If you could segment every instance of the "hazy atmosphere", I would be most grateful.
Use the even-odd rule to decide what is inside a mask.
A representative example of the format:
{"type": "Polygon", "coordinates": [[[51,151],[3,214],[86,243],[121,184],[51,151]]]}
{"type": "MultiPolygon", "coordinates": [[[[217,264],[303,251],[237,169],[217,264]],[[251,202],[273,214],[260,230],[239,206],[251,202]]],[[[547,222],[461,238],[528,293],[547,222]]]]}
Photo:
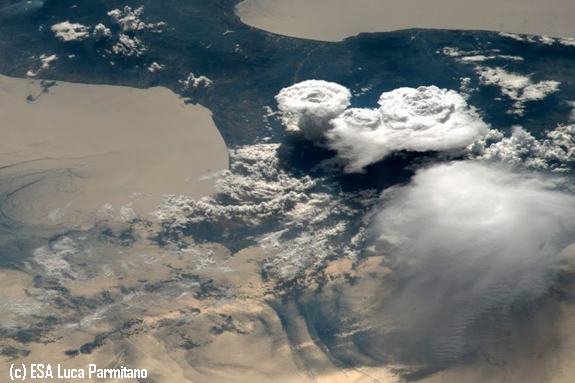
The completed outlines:
{"type": "Polygon", "coordinates": [[[41,378],[48,382],[253,383],[572,383],[575,372],[575,34],[569,17],[575,10],[571,2],[500,1],[274,0],[179,0],[128,2],[119,0],[0,0],[0,382],[41,378]]]}

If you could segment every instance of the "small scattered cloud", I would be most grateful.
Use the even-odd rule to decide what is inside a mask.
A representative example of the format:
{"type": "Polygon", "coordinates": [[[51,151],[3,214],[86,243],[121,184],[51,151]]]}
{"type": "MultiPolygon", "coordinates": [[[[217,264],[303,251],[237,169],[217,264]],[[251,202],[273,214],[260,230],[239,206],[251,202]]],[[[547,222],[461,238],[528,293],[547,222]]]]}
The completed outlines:
{"type": "Polygon", "coordinates": [[[197,77],[191,72],[185,80],[180,80],[183,90],[195,89],[201,86],[205,88],[212,86],[213,82],[212,80],[205,76],[199,76],[197,77]]]}
{"type": "Polygon", "coordinates": [[[66,42],[79,41],[86,39],[90,36],[89,27],[78,23],[70,23],[69,21],[65,21],[51,26],[51,30],[54,32],[56,37],[62,41],[66,42]]]}
{"type": "Polygon", "coordinates": [[[460,85],[459,92],[464,99],[467,100],[470,98],[472,93],[478,89],[472,86],[472,79],[468,77],[465,77],[460,79],[461,81],[460,85]]]}
{"type": "Polygon", "coordinates": [[[560,42],[559,43],[566,46],[575,46],[575,38],[561,38],[557,40],[560,42]]]}
{"type": "Polygon", "coordinates": [[[46,276],[64,280],[76,279],[80,276],[79,272],[73,269],[67,259],[80,252],[78,245],[74,240],[69,237],[64,236],[47,246],[41,247],[34,250],[33,255],[33,259],[38,265],[42,267],[46,276]]]}
{"type": "Polygon", "coordinates": [[[530,43],[539,43],[545,45],[549,45],[560,44],[566,46],[575,46],[575,39],[570,37],[560,38],[555,38],[547,36],[522,35],[510,33],[500,32],[499,36],[512,39],[516,41],[530,43]]]}
{"type": "MultiPolygon", "coordinates": [[[[96,41],[100,42],[111,40],[111,49],[105,49],[106,55],[113,54],[128,57],[140,57],[145,53],[147,49],[141,39],[141,32],[145,30],[156,33],[162,33],[162,27],[168,25],[164,22],[152,23],[147,23],[142,20],[142,16],[144,12],[143,5],[133,10],[129,5],[121,9],[113,9],[107,13],[110,18],[113,25],[112,30],[102,23],[99,23],[93,27],[93,31],[90,33],[91,27],[77,23],[71,23],[67,21],[53,25],[51,29],[59,40],[66,42],[79,41],[92,37],[96,41]]],[[[152,71],[156,71],[162,69],[153,65],[147,68],[152,71]]]]}
{"type": "Polygon", "coordinates": [[[163,70],[166,67],[163,65],[161,65],[156,62],[153,62],[152,64],[148,66],[148,71],[149,71],[153,73],[157,71],[163,70]]]}
{"type": "Polygon", "coordinates": [[[524,57],[509,55],[504,55],[500,54],[500,50],[494,49],[487,50],[486,52],[474,50],[475,51],[464,51],[458,48],[452,47],[444,47],[442,51],[437,51],[437,53],[441,52],[445,55],[453,58],[460,62],[465,63],[474,63],[486,61],[490,60],[501,59],[515,61],[524,61],[524,57]]]}
{"type": "Polygon", "coordinates": [[[125,6],[123,10],[115,9],[108,12],[108,15],[113,23],[121,28],[123,33],[143,30],[145,29],[158,30],[162,27],[168,25],[164,22],[152,23],[146,23],[140,19],[144,12],[144,7],[141,6],[133,10],[130,6],[125,6]]]}
{"type": "Polygon", "coordinates": [[[571,106],[571,111],[570,113],[569,120],[575,122],[575,101],[566,101],[566,103],[570,108],[571,106]]]}
{"type": "Polygon", "coordinates": [[[101,23],[98,23],[94,28],[93,33],[93,37],[98,41],[110,39],[112,37],[112,33],[111,30],[101,23]]]}
{"type": "Polygon", "coordinates": [[[117,9],[112,10],[107,13],[113,23],[120,26],[124,32],[139,30],[146,28],[146,24],[140,20],[140,16],[144,13],[144,6],[139,7],[134,10],[129,6],[125,6],[123,10],[117,9]]]}
{"type": "Polygon", "coordinates": [[[504,32],[499,32],[498,34],[499,36],[509,38],[518,41],[525,41],[526,35],[525,39],[523,36],[517,34],[504,32]]]}
{"type": "Polygon", "coordinates": [[[147,49],[145,45],[136,37],[131,37],[125,34],[120,34],[118,41],[112,48],[112,50],[115,54],[120,55],[126,57],[138,57],[143,55],[147,49]]]}
{"type": "Polygon", "coordinates": [[[164,203],[153,215],[167,226],[177,228],[200,223],[212,223],[222,227],[238,227],[249,228],[252,238],[262,250],[271,255],[265,266],[267,272],[281,278],[292,277],[302,270],[322,262],[327,256],[337,254],[341,256],[356,257],[360,250],[363,237],[362,229],[355,228],[353,221],[365,213],[377,200],[377,194],[373,189],[356,192],[341,192],[325,178],[313,178],[309,176],[296,176],[281,168],[277,154],[279,144],[256,144],[230,150],[230,170],[204,177],[215,181],[216,195],[197,199],[180,195],[164,195],[164,203]],[[356,238],[349,242],[341,238],[356,238]]]}
{"type": "Polygon", "coordinates": [[[165,204],[155,215],[163,221],[169,220],[178,225],[201,222],[226,222],[238,220],[249,226],[257,226],[264,220],[273,217],[299,201],[305,198],[305,192],[317,185],[310,177],[295,178],[279,168],[279,160],[276,155],[279,144],[258,144],[244,147],[230,151],[231,169],[211,176],[216,179],[215,187],[217,192],[220,196],[225,195],[227,200],[232,203],[223,204],[213,197],[206,197],[199,199],[192,199],[185,196],[165,196],[165,204]],[[170,209],[175,206],[175,210],[170,209]]]}
{"type": "Polygon", "coordinates": [[[498,35],[502,37],[508,38],[513,40],[521,42],[534,43],[539,43],[545,45],[552,45],[558,42],[563,44],[562,39],[553,38],[548,36],[523,35],[511,33],[503,32],[499,32],[498,35]]]}
{"type": "Polygon", "coordinates": [[[36,71],[30,70],[28,70],[26,75],[29,77],[34,77],[36,76],[42,71],[50,68],[51,63],[58,59],[57,55],[51,55],[49,56],[45,54],[42,54],[39,58],[41,63],[41,67],[37,70],[36,71]]]}
{"type": "Polygon", "coordinates": [[[514,102],[512,113],[520,116],[524,114],[525,104],[526,102],[543,100],[550,94],[557,92],[561,83],[557,81],[542,81],[534,84],[530,77],[508,72],[499,67],[492,68],[486,67],[478,67],[477,70],[480,75],[480,80],[483,85],[494,85],[500,87],[502,93],[514,102]]]}
{"type": "MultiPolygon", "coordinates": [[[[513,109],[508,113],[520,116],[524,114],[525,106],[525,102],[538,101],[545,99],[548,95],[559,91],[560,82],[551,80],[534,83],[531,77],[509,72],[500,67],[489,67],[481,64],[487,61],[497,59],[501,59],[515,61],[524,61],[523,57],[508,55],[502,55],[500,50],[492,49],[485,52],[479,51],[464,51],[458,48],[450,47],[445,47],[441,52],[445,55],[451,57],[460,63],[473,65],[475,70],[479,76],[479,81],[481,85],[492,85],[499,86],[503,94],[513,101],[513,109]]],[[[527,41],[531,36],[521,37],[523,36],[504,33],[499,34],[520,41],[527,41]]],[[[547,44],[552,44],[554,40],[544,36],[540,38],[542,43],[547,44]]]]}

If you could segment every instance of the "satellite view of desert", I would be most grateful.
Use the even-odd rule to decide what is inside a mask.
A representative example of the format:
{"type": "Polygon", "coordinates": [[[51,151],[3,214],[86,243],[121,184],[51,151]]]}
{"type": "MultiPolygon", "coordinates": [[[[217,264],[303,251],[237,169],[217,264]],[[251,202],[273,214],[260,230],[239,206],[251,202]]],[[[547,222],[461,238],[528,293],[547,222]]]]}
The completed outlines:
{"type": "Polygon", "coordinates": [[[575,68],[575,2],[560,0],[404,0],[0,0],[0,382],[21,381],[65,382],[218,383],[575,383],[575,68]]]}

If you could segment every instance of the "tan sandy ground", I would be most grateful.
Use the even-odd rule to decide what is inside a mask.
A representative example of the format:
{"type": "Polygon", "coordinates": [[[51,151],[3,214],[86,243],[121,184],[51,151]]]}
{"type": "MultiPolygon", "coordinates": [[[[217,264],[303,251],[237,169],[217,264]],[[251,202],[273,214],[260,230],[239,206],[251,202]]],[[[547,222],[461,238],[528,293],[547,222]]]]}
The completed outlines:
{"type": "MultiPolygon", "coordinates": [[[[395,383],[399,381],[386,367],[344,368],[337,366],[314,335],[294,302],[288,300],[282,308],[282,320],[268,302],[271,297],[282,298],[273,281],[262,280],[258,263],[274,254],[264,254],[256,248],[246,248],[234,254],[220,244],[191,245],[186,248],[160,248],[150,238],[160,230],[157,224],[125,224],[110,216],[105,226],[118,233],[129,226],[138,240],[126,246],[87,237],[85,244],[75,237],[76,252],[53,254],[56,267],[51,273],[43,269],[0,270],[0,329],[34,329],[50,317],[56,319],[40,342],[24,342],[6,337],[0,338],[0,382],[9,381],[10,364],[50,363],[54,367],[87,369],[91,362],[102,368],[147,368],[150,383],[262,383],[271,382],[294,383],[395,383]],[[95,340],[98,335],[106,335],[101,345],[73,357],[64,354],[95,340]],[[18,358],[5,351],[11,348],[22,352],[18,358]]],[[[86,86],[60,83],[31,103],[21,102],[31,93],[35,98],[39,91],[37,82],[0,77],[0,128],[7,140],[0,142],[0,160],[6,168],[0,169],[2,188],[13,188],[35,181],[37,186],[16,194],[12,211],[19,218],[48,223],[90,222],[102,203],[111,203],[117,208],[130,202],[129,195],[139,190],[156,196],[165,192],[198,195],[211,192],[211,185],[195,182],[200,175],[227,166],[224,146],[205,108],[185,106],[169,91],[159,88],[148,91],[111,87],[86,86]],[[219,152],[207,154],[199,149],[211,142],[219,152]],[[66,202],[74,207],[59,214],[49,214],[66,202]],[[82,177],[72,176],[63,170],[71,169],[82,177]],[[141,162],[129,162],[132,155],[141,162]],[[104,104],[109,108],[94,111],[104,104]],[[29,123],[6,124],[23,120],[29,123]]],[[[327,302],[338,299],[342,311],[366,315],[390,293],[394,277],[381,256],[373,256],[357,264],[347,259],[330,262],[325,269],[325,279],[318,279],[311,270],[302,282],[313,294],[320,280],[329,280],[320,298],[327,302]],[[349,277],[357,278],[354,284],[347,283],[349,277]]],[[[559,356],[545,364],[554,370],[536,375],[529,369],[495,366],[469,366],[425,379],[423,383],[479,383],[488,382],[539,383],[552,375],[552,383],[570,383],[575,372],[574,314],[568,307],[559,332],[566,338],[559,356]]],[[[547,358],[526,347],[526,354],[518,355],[518,367],[547,358]]],[[[564,267],[571,271],[575,254],[572,246],[562,255],[569,260],[564,267]]],[[[56,377],[43,382],[97,382],[93,379],[62,380],[56,377]]],[[[116,383],[136,380],[106,379],[116,383]]]]}
{"type": "MultiPolygon", "coordinates": [[[[84,369],[87,375],[90,362],[101,368],[127,367],[147,369],[151,381],[159,383],[222,383],[233,382],[244,383],[275,382],[298,383],[397,382],[386,368],[344,369],[336,367],[312,339],[303,318],[295,311],[288,324],[282,323],[276,313],[266,302],[271,286],[261,280],[256,262],[268,256],[254,248],[247,248],[233,255],[221,245],[209,244],[193,247],[185,253],[168,253],[143,240],[108,261],[108,274],[62,281],[62,285],[74,295],[95,297],[106,291],[117,297],[118,285],[138,292],[106,305],[74,323],[75,314],[46,305],[35,312],[46,316],[51,309],[58,318],[67,318],[53,330],[46,344],[5,341],[3,347],[11,346],[30,351],[30,355],[16,359],[0,356],[0,377],[8,377],[10,364],[50,363],[54,370],[59,363],[64,368],[84,369]],[[68,357],[63,353],[93,340],[96,334],[109,332],[122,327],[122,323],[135,318],[143,320],[128,330],[116,332],[90,354],[68,357]],[[209,279],[230,297],[212,296],[200,299],[194,295],[196,289],[180,276],[190,274],[209,279]],[[302,368],[302,362],[294,351],[285,331],[286,326],[298,334],[300,344],[297,349],[306,349],[306,355],[314,358],[317,371],[309,371],[302,368]],[[206,267],[195,255],[210,252],[215,262],[206,267]],[[146,291],[142,286],[159,284],[166,286],[156,291],[146,291]],[[181,346],[187,341],[192,342],[188,349],[181,346]]],[[[25,289],[31,297],[40,293],[26,273],[3,271],[0,275],[0,288],[3,292],[0,302],[4,307],[1,317],[3,323],[15,316],[25,323],[34,323],[34,317],[12,314],[14,299],[26,299],[25,289]]],[[[336,283],[344,282],[343,273],[353,273],[350,261],[336,261],[328,271],[336,283]]],[[[380,269],[379,262],[368,263],[360,272],[380,269]]],[[[68,381],[97,382],[87,377],[68,381]]],[[[133,380],[107,379],[111,382],[137,381],[133,380]]],[[[87,270],[95,270],[96,264],[90,264],[87,270]]],[[[43,381],[60,382],[56,377],[43,381]]]]}
{"type": "MultiPolygon", "coordinates": [[[[56,326],[45,344],[8,341],[3,344],[31,351],[30,355],[16,359],[0,356],[0,377],[8,377],[10,364],[49,363],[54,367],[87,369],[91,362],[101,368],[127,367],[147,369],[150,381],[160,383],[249,383],[283,382],[288,383],[400,383],[388,368],[367,367],[356,369],[336,367],[324,352],[322,345],[313,339],[303,318],[292,303],[287,302],[282,312],[289,315],[282,320],[266,302],[273,289],[273,282],[262,282],[257,262],[269,257],[254,247],[233,254],[219,244],[207,244],[191,247],[185,252],[167,252],[144,240],[117,253],[115,258],[93,260],[108,262],[109,273],[93,275],[96,264],[87,265],[90,276],[61,282],[73,295],[98,297],[101,292],[110,292],[116,302],[102,305],[97,316],[88,311],[86,318],[79,318],[61,309],[51,308],[64,322],[56,326]],[[224,296],[219,293],[200,298],[194,295],[198,288],[183,277],[190,274],[198,275],[205,280],[209,278],[224,296]],[[67,357],[64,353],[94,339],[95,334],[113,332],[102,345],[89,354],[67,357]],[[123,323],[131,319],[142,320],[129,329],[121,330],[123,323]],[[206,265],[197,254],[209,253],[214,261],[206,265]],[[118,285],[137,293],[118,296],[118,285]],[[142,286],[164,286],[156,290],[147,290],[142,286]],[[190,347],[182,347],[187,341],[190,347]]],[[[546,355],[537,355],[528,347],[515,366],[486,365],[462,367],[422,380],[423,383],[478,383],[483,382],[570,383],[575,369],[574,356],[575,344],[572,334],[575,329],[573,308],[566,308],[560,331],[566,341],[560,357],[543,364],[553,370],[538,370],[536,375],[528,368],[517,368],[531,362],[538,366],[546,355]]],[[[363,312],[385,297],[385,282],[390,270],[383,265],[384,257],[372,257],[355,266],[347,259],[330,262],[325,270],[330,281],[325,290],[325,298],[330,299],[331,291],[346,290],[340,298],[343,311],[363,312]],[[359,278],[353,286],[347,285],[345,275],[359,278]]],[[[10,304],[13,299],[23,300],[40,292],[26,273],[3,270],[0,274],[1,305],[10,304]]],[[[97,379],[60,380],[56,378],[45,382],[97,382],[97,379]]],[[[34,323],[34,318],[21,314],[20,321],[34,323]]],[[[7,306],[2,307],[2,323],[6,323],[7,306]]],[[[313,290],[314,280],[311,274],[307,283],[313,290]]],[[[116,383],[135,380],[107,379],[116,383]]],[[[573,253],[570,249],[564,253],[569,260],[573,253]]],[[[46,306],[36,312],[45,315],[46,306]]],[[[90,261],[89,256],[78,261],[90,261]]]]}
{"type": "Polygon", "coordinates": [[[305,0],[246,0],[238,5],[237,12],[244,23],[273,33],[295,37],[328,41],[339,41],[362,32],[382,32],[412,28],[483,30],[561,37],[575,37],[575,27],[572,17],[575,13],[575,2],[568,0],[512,0],[506,1],[494,0],[305,0]]]}
{"type": "Polygon", "coordinates": [[[207,195],[213,193],[213,182],[198,181],[203,175],[228,168],[228,155],[225,144],[213,121],[209,110],[199,105],[188,105],[169,89],[160,87],[143,90],[125,87],[77,84],[58,82],[43,94],[39,80],[19,79],[0,76],[0,194],[5,195],[18,189],[4,204],[3,210],[11,217],[29,223],[80,225],[92,220],[95,214],[131,218],[134,213],[145,214],[159,205],[161,194],[207,195]]]}

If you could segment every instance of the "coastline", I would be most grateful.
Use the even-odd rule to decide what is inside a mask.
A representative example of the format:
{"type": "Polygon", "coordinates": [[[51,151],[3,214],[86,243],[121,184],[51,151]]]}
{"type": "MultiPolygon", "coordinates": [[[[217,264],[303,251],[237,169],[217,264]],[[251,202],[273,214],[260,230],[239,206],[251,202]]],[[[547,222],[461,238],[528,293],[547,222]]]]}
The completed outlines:
{"type": "Polygon", "coordinates": [[[198,197],[213,194],[213,181],[202,181],[201,177],[228,168],[228,154],[226,146],[212,119],[212,113],[203,106],[186,104],[182,99],[167,88],[159,87],[144,89],[103,85],[90,85],[15,78],[0,76],[0,122],[3,126],[3,139],[0,145],[0,177],[2,181],[1,195],[10,195],[10,201],[3,203],[4,212],[13,219],[33,224],[67,224],[78,227],[98,215],[123,220],[147,214],[158,207],[164,194],[180,194],[198,197]]]}
{"type": "Polygon", "coordinates": [[[436,0],[428,1],[412,0],[400,2],[389,0],[316,0],[312,2],[301,0],[245,0],[236,6],[236,13],[245,24],[273,33],[292,37],[335,42],[365,32],[388,32],[413,28],[467,30],[480,30],[555,37],[575,37],[575,30],[570,19],[564,15],[575,14],[575,3],[562,0],[554,0],[552,4],[526,0],[507,3],[490,0],[481,2],[448,0],[436,0]]]}

